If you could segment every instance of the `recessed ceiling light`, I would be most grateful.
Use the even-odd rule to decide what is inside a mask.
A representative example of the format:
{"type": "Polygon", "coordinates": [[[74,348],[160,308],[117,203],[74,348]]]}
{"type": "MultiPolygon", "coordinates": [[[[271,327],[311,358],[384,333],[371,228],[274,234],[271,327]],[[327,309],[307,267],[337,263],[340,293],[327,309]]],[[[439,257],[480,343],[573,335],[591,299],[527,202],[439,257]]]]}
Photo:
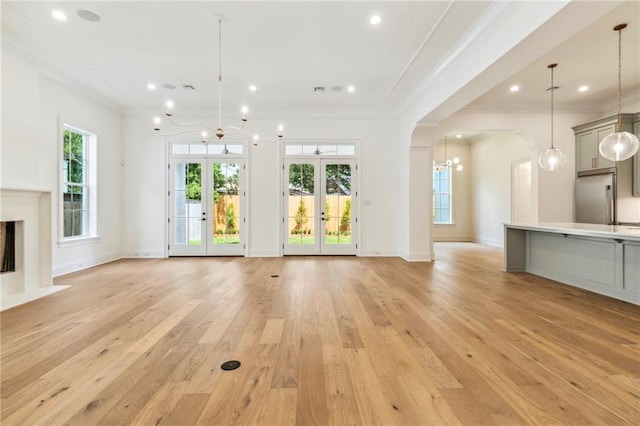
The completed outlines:
{"type": "Polygon", "coordinates": [[[148,83],[150,84],[147,84],[147,88],[150,90],[156,90],[156,85],[152,83],[148,83]]]}
{"type": "Polygon", "coordinates": [[[67,19],[66,15],[63,11],[57,10],[53,10],[51,13],[52,17],[58,20],[62,21],[66,21],[67,19]]]}
{"type": "Polygon", "coordinates": [[[349,87],[348,85],[347,91],[351,93],[354,92],[355,92],[356,89],[355,86],[351,85],[349,87]]]}
{"type": "Polygon", "coordinates": [[[249,91],[252,93],[256,93],[257,91],[257,87],[254,85],[250,85],[249,87],[249,91]]]}
{"type": "Polygon", "coordinates": [[[80,9],[78,10],[77,11],[77,15],[81,18],[87,21],[92,22],[100,22],[101,20],[100,16],[93,12],[88,10],[80,9]]]}
{"type": "Polygon", "coordinates": [[[381,23],[381,17],[378,15],[372,15],[369,20],[370,24],[375,25],[377,25],[381,23]]]}
{"type": "Polygon", "coordinates": [[[456,138],[458,138],[458,139],[462,137],[462,135],[460,134],[456,134],[456,138]]]}
{"type": "Polygon", "coordinates": [[[589,90],[589,86],[585,85],[581,86],[580,86],[578,90],[580,92],[585,92],[589,90]]]}
{"type": "Polygon", "coordinates": [[[513,92],[518,92],[520,89],[521,88],[517,85],[513,85],[510,87],[510,91],[513,92]]]}

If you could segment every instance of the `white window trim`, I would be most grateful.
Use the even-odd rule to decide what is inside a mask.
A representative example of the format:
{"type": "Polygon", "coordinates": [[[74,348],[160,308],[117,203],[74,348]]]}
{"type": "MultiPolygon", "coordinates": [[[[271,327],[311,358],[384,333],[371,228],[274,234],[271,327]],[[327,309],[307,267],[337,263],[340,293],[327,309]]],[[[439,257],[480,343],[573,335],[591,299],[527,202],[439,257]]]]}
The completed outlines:
{"type": "MultiPolygon", "coordinates": [[[[433,221],[433,225],[437,227],[451,227],[456,225],[455,220],[454,210],[453,178],[454,173],[452,173],[453,169],[450,167],[448,167],[449,173],[449,189],[448,193],[449,197],[449,222],[446,223],[433,221]]],[[[436,162],[436,164],[442,164],[442,162],[436,162]]],[[[434,204],[433,208],[436,209],[434,204]]],[[[435,196],[435,190],[434,193],[435,196]]]]}
{"type": "Polygon", "coordinates": [[[98,230],[98,202],[97,189],[98,185],[97,178],[97,135],[91,132],[65,123],[59,117],[58,124],[58,165],[59,184],[57,189],[58,199],[58,232],[57,245],[60,247],[66,247],[94,243],[100,240],[101,237],[98,230]],[[89,231],[87,235],[66,237],[64,235],[64,202],[63,189],[64,183],[63,168],[64,154],[63,150],[64,132],[66,130],[81,133],[86,136],[86,172],[88,180],[87,186],[89,201],[89,231]]]}

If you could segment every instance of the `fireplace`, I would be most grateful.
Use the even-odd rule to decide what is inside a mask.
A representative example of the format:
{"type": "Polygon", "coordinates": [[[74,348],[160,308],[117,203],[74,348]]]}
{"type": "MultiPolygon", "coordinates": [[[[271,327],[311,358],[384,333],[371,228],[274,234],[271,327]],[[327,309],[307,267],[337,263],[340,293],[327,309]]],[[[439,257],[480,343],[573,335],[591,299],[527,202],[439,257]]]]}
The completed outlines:
{"type": "Polygon", "coordinates": [[[0,273],[16,272],[16,221],[10,221],[8,222],[0,222],[0,273]]]}
{"type": "Polygon", "coordinates": [[[3,271],[5,260],[5,251],[13,249],[12,259],[7,259],[7,266],[13,266],[0,274],[0,306],[1,310],[7,309],[53,293],[69,286],[54,286],[52,275],[52,214],[51,193],[47,191],[0,188],[0,221],[3,225],[2,254],[3,271]],[[7,241],[13,232],[13,244],[7,241]]]}

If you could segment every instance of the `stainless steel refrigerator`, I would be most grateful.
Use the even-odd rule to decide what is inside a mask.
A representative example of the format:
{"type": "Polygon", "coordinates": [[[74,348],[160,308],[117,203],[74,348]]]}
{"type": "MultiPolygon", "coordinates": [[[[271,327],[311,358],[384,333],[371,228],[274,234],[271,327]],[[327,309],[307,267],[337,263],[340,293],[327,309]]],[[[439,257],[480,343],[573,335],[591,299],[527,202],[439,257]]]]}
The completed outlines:
{"type": "Polygon", "coordinates": [[[597,174],[585,176],[581,176],[576,179],[575,196],[575,222],[580,223],[607,224],[615,224],[617,220],[616,215],[616,173],[607,173],[605,174],[597,174]]]}

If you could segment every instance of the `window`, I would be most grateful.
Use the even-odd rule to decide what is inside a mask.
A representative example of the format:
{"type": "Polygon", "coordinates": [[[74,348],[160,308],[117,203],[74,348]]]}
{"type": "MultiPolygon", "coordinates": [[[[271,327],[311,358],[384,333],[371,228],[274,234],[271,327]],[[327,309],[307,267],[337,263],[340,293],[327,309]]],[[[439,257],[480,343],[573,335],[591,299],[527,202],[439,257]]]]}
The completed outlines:
{"type": "Polygon", "coordinates": [[[79,129],[64,125],[62,143],[62,177],[61,181],[62,203],[61,240],[75,240],[96,236],[97,223],[96,212],[96,186],[95,135],[79,129]]]}
{"type": "Polygon", "coordinates": [[[321,144],[307,143],[303,144],[297,143],[289,143],[285,144],[285,149],[284,156],[335,156],[354,157],[356,154],[356,143],[344,142],[346,143],[337,143],[329,144],[325,143],[321,144]]]}
{"type": "Polygon", "coordinates": [[[433,224],[452,224],[451,203],[451,167],[438,167],[439,170],[434,170],[433,175],[433,224]]]}
{"type": "Polygon", "coordinates": [[[172,142],[170,153],[177,156],[184,155],[229,155],[243,155],[244,151],[244,145],[234,143],[224,144],[219,144],[211,143],[207,145],[204,145],[200,142],[195,143],[183,142],[172,142]]]}

